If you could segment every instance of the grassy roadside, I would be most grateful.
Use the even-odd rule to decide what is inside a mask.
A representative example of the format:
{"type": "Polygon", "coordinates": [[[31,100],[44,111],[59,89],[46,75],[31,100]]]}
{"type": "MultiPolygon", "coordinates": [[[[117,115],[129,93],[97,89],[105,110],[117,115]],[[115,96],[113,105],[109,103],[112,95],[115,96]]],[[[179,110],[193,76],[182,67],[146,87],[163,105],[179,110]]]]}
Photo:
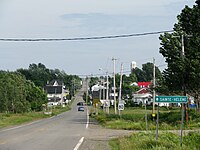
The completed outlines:
{"type": "Polygon", "coordinates": [[[32,112],[20,114],[6,113],[8,114],[2,113],[0,113],[0,128],[2,128],[18,125],[25,123],[26,123],[37,120],[50,117],[57,115],[66,111],[70,110],[70,107],[68,106],[64,107],[55,107],[55,109],[52,109],[52,114],[48,115],[44,114],[44,112],[32,112]]]}
{"type": "Polygon", "coordinates": [[[132,134],[131,136],[127,137],[123,137],[114,139],[109,142],[110,145],[112,150],[157,150],[199,150],[200,148],[200,142],[199,144],[200,138],[200,133],[197,133],[191,132],[187,135],[183,137],[183,139],[182,148],[180,145],[180,139],[179,135],[172,133],[167,132],[163,133],[160,133],[157,141],[156,142],[155,133],[150,133],[140,132],[138,133],[132,134]]]}
{"type": "MultiPolygon", "coordinates": [[[[114,114],[114,113],[113,109],[111,109],[109,114],[107,114],[100,109],[99,111],[98,109],[98,115],[94,114],[94,113],[90,115],[95,118],[101,125],[107,128],[115,129],[134,130],[146,130],[146,125],[145,116],[147,113],[147,124],[148,130],[155,130],[156,128],[156,119],[153,120],[151,115],[152,111],[150,110],[145,111],[145,110],[141,108],[137,108],[131,107],[133,108],[127,108],[122,112],[120,117],[118,114],[114,114]]],[[[159,129],[164,130],[179,130],[180,128],[181,118],[181,114],[180,109],[174,109],[168,110],[164,108],[163,107],[160,111],[159,116],[159,129]]],[[[190,110],[189,116],[190,115],[189,121],[188,123],[184,125],[184,129],[190,130],[195,129],[199,129],[200,127],[200,113],[193,110],[190,110]]]]}
{"type": "MultiPolygon", "coordinates": [[[[98,114],[94,113],[91,113],[91,116],[97,120],[100,124],[106,128],[116,129],[133,130],[138,130],[142,132],[132,134],[131,136],[120,137],[112,140],[109,143],[112,150],[153,150],[189,150],[187,149],[196,150],[200,150],[200,133],[191,132],[183,137],[183,144],[181,148],[180,143],[180,136],[176,133],[170,133],[165,130],[180,130],[181,112],[179,108],[174,108],[170,109],[161,108],[159,115],[159,130],[163,130],[159,134],[158,141],[156,141],[155,128],[156,130],[156,120],[153,120],[151,115],[152,111],[150,109],[146,111],[142,108],[133,107],[131,108],[127,108],[122,112],[120,116],[118,114],[114,114],[114,110],[112,108],[109,114],[106,114],[103,110],[99,109],[98,114]],[[149,131],[145,132],[146,128],[146,124],[145,117],[147,114],[148,130],[149,131]]],[[[200,113],[190,109],[189,113],[190,117],[189,118],[189,122],[184,124],[184,130],[200,129],[200,113]]]]}

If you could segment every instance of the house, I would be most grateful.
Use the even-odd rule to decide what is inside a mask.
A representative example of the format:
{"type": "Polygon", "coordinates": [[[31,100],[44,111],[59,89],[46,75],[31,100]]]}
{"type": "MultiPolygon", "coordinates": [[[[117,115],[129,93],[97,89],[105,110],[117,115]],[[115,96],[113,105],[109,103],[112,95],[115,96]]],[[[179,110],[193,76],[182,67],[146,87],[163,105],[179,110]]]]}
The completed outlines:
{"type": "Polygon", "coordinates": [[[97,84],[93,86],[92,85],[91,92],[93,103],[94,104],[101,102],[102,106],[105,102],[106,100],[106,87],[98,84],[97,84]]]}
{"type": "Polygon", "coordinates": [[[66,96],[67,90],[66,90],[64,85],[62,81],[58,80],[53,80],[45,86],[45,89],[47,93],[48,101],[48,105],[62,105],[64,104],[66,100],[66,96]]]}
{"type": "Polygon", "coordinates": [[[134,103],[139,105],[140,104],[144,104],[151,105],[151,104],[153,101],[152,97],[152,93],[148,90],[150,89],[143,87],[145,88],[142,88],[134,93],[132,96],[133,96],[133,101],[134,103]]]}

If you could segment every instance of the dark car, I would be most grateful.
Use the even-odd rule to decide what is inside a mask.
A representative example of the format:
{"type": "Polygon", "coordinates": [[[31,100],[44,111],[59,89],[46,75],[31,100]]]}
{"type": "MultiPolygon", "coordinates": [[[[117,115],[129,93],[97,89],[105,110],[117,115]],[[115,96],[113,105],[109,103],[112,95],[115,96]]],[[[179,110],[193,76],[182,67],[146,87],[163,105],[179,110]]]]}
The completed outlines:
{"type": "Polygon", "coordinates": [[[79,102],[78,101],[77,106],[83,106],[85,104],[83,102],[79,102]]]}
{"type": "Polygon", "coordinates": [[[84,111],[84,107],[78,107],[78,111],[84,111]]]}

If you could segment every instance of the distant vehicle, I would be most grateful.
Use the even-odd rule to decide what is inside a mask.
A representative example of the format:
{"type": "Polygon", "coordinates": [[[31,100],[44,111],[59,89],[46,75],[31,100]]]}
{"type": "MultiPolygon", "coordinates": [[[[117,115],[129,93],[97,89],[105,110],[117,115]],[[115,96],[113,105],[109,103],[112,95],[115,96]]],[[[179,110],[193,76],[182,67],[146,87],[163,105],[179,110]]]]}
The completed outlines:
{"type": "Polygon", "coordinates": [[[77,106],[85,106],[85,103],[83,102],[79,102],[78,101],[77,106]]]}
{"type": "Polygon", "coordinates": [[[78,111],[84,111],[84,107],[80,106],[82,107],[78,107],[78,111]]]}

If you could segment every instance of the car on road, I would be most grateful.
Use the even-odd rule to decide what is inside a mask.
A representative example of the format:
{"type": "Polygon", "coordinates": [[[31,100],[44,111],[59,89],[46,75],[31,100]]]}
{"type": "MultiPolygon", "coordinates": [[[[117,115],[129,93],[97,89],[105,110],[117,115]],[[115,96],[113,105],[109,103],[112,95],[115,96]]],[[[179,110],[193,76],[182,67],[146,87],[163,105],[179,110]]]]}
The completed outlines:
{"type": "Polygon", "coordinates": [[[84,111],[84,107],[80,106],[79,108],[78,106],[78,111],[84,111]]]}
{"type": "Polygon", "coordinates": [[[78,101],[77,106],[83,106],[83,102],[79,102],[78,101]]]}

